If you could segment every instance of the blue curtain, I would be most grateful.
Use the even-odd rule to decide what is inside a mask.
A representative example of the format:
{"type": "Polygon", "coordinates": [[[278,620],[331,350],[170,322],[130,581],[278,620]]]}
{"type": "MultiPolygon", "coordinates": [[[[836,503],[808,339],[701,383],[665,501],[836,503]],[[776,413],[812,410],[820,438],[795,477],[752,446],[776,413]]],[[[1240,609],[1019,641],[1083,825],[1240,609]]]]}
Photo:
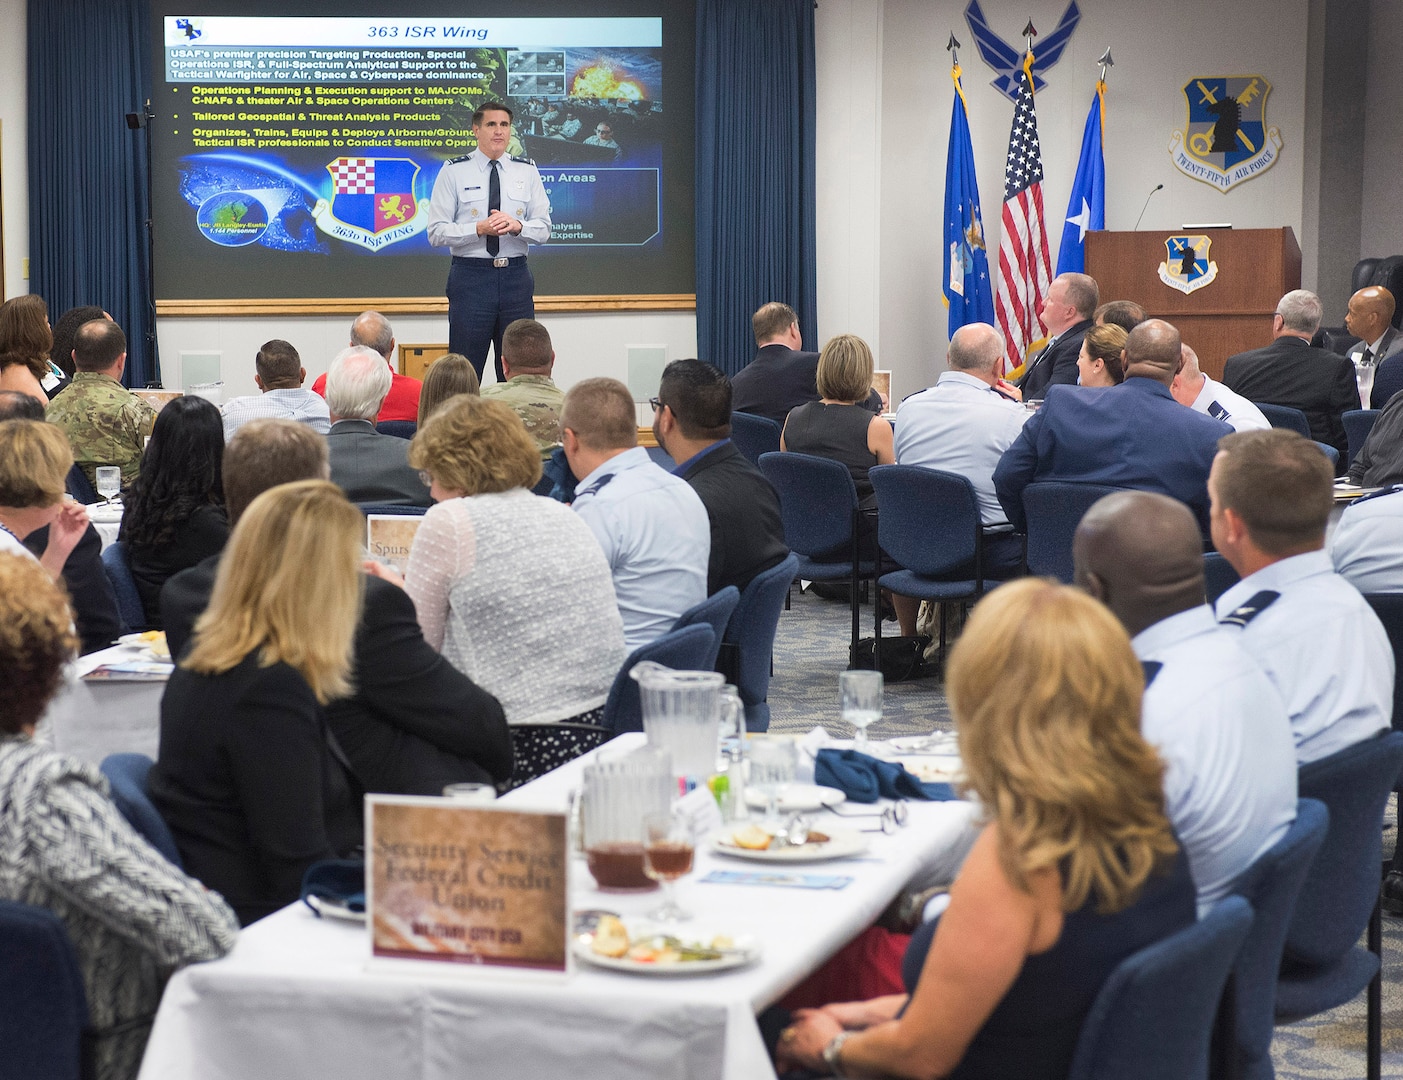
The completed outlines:
{"type": "Polygon", "coordinates": [[[147,5],[141,0],[28,0],[28,128],[30,248],[30,290],[46,299],[52,322],[73,305],[100,304],[125,331],[128,339],[127,383],[140,387],[159,378],[150,297],[145,226],[149,177],[146,162],[146,130],[130,131],[124,114],[141,112],[150,92],[147,5]]]}
{"type": "Polygon", "coordinates": [[[797,311],[807,347],[816,349],[815,156],[815,61],[813,0],[697,0],[696,277],[699,356],[733,375],[755,356],[750,319],[765,301],[784,301],[797,311]]]}

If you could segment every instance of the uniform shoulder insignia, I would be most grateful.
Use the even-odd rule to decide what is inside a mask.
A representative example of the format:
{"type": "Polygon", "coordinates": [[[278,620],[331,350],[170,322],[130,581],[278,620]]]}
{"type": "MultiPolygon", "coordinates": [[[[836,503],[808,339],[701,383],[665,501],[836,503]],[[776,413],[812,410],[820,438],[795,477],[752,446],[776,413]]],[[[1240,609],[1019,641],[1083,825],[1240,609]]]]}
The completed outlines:
{"type": "Polygon", "coordinates": [[[1357,505],[1372,500],[1395,494],[1403,491],[1403,485],[1393,485],[1360,497],[1352,502],[1350,505],[1357,505]]]}
{"type": "Polygon", "coordinates": [[[455,164],[465,162],[470,158],[471,154],[468,154],[448,159],[447,164],[455,164]]]}
{"type": "Polygon", "coordinates": [[[1144,679],[1147,690],[1163,666],[1162,662],[1156,661],[1142,661],[1142,666],[1144,673],[1144,679]]]}
{"type": "Polygon", "coordinates": [[[536,166],[536,162],[529,157],[512,155],[510,159],[515,162],[536,166]]]}
{"type": "Polygon", "coordinates": [[[1230,419],[1230,413],[1221,403],[1214,401],[1208,405],[1208,414],[1216,419],[1226,422],[1230,419]]]}
{"type": "Polygon", "coordinates": [[[615,474],[612,473],[603,475],[587,488],[576,492],[576,498],[596,494],[612,480],[615,474]]]}
{"type": "Polygon", "coordinates": [[[1245,627],[1263,611],[1281,597],[1279,592],[1264,590],[1254,595],[1244,604],[1237,608],[1220,620],[1220,624],[1245,627]]]}

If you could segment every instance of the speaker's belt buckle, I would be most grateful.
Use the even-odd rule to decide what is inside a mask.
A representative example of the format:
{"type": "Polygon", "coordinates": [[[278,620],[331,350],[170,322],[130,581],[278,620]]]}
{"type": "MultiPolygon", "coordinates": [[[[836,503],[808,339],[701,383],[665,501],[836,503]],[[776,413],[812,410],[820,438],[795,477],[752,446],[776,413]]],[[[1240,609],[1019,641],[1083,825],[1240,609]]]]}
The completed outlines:
{"type": "Polygon", "coordinates": [[[509,257],[497,257],[492,260],[492,265],[497,268],[505,267],[509,265],[509,257]]]}

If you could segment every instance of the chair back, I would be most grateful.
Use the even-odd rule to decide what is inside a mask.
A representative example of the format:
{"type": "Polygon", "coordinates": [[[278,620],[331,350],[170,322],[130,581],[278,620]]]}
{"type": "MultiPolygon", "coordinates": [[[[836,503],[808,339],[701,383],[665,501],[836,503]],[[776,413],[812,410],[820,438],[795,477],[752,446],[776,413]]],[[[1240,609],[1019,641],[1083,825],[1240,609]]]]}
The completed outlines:
{"type": "Polygon", "coordinates": [[[1222,900],[1199,922],[1126,958],[1112,973],[1098,995],[1080,1033],[1067,1080],[1206,1080],[1209,1073],[1211,1036],[1222,993],[1233,961],[1252,926],[1252,907],[1241,897],[1231,896],[1222,900]]]}
{"type": "MultiPolygon", "coordinates": [[[[1383,360],[1377,367],[1370,397],[1371,411],[1381,411],[1388,401],[1403,388],[1403,356],[1395,355],[1383,360]]],[[[1403,305],[1399,305],[1399,310],[1403,310],[1403,305]]]]}
{"type": "Polygon", "coordinates": [[[1395,660],[1395,679],[1392,716],[1392,725],[1395,730],[1403,730],[1403,594],[1368,593],[1364,597],[1384,626],[1395,660]]]}
{"type": "Polygon", "coordinates": [[[388,420],[376,423],[376,429],[378,433],[408,440],[412,439],[418,430],[416,421],[398,420],[388,420]]]}
{"type": "MultiPolygon", "coordinates": [[[[1395,255],[1380,258],[1370,271],[1368,284],[1381,286],[1388,289],[1393,296],[1403,295],[1403,256],[1395,255]]],[[[1391,321],[1395,328],[1403,327],[1403,310],[1396,308],[1391,321]]]]}
{"type": "Polygon", "coordinates": [[[1320,967],[1332,965],[1352,949],[1364,931],[1379,895],[1380,834],[1389,795],[1403,770],[1403,732],[1390,732],[1348,747],[1328,757],[1302,765],[1298,773],[1299,795],[1321,801],[1329,810],[1328,832],[1298,895],[1286,941],[1285,960],[1320,967]]]}
{"type": "Polygon", "coordinates": [[[970,480],[961,475],[922,466],[889,465],[872,468],[869,473],[879,506],[878,546],[902,567],[924,577],[944,577],[974,564],[981,545],[981,520],[977,498],[970,480]]]}
{"type": "Polygon", "coordinates": [[[148,775],[153,763],[151,759],[140,753],[121,753],[107,756],[99,767],[110,783],[113,801],[127,822],[173,865],[183,869],[183,864],[172,833],[150,798],[147,783],[148,775]]]}
{"type": "Polygon", "coordinates": [[[1339,452],[1334,446],[1317,440],[1311,440],[1314,444],[1329,460],[1332,468],[1337,475],[1340,473],[1339,452]]]}
{"type": "Polygon", "coordinates": [[[1223,594],[1240,580],[1240,576],[1233,566],[1217,551],[1205,553],[1204,558],[1205,585],[1206,599],[1210,605],[1214,605],[1223,594]]]}
{"type": "Polygon", "coordinates": [[[1309,423],[1304,413],[1299,409],[1262,402],[1254,402],[1273,428],[1282,428],[1295,431],[1308,439],[1312,438],[1309,423]]]}
{"type": "Polygon", "coordinates": [[[100,558],[116,599],[118,612],[127,632],[143,632],[149,628],[148,619],[130,567],[125,542],[118,540],[102,550],[100,558]]]}
{"type": "Polygon", "coordinates": [[[364,516],[376,515],[421,516],[426,514],[429,507],[398,504],[355,503],[364,516]]]}
{"type": "Polygon", "coordinates": [[[731,415],[731,439],[741,453],[756,467],[762,454],[780,451],[781,426],[770,418],[733,411],[731,415]]]}
{"type": "Polygon", "coordinates": [[[1027,539],[1027,564],[1029,574],[1054,577],[1065,584],[1073,581],[1072,541],[1075,531],[1086,511],[1100,498],[1124,489],[1112,486],[1061,481],[1038,481],[1027,486],[1023,493],[1027,539]]]}
{"type": "Polygon", "coordinates": [[[674,630],[634,650],[627,658],[616,676],[605,704],[604,727],[612,734],[643,730],[640,689],[637,682],[628,676],[635,664],[650,660],[675,670],[712,670],[717,649],[715,635],[710,625],[701,623],[674,630]],[[710,664],[705,662],[708,656],[713,658],[710,664]]]}
{"type": "Polygon", "coordinates": [[[69,936],[61,920],[49,910],[0,898],[0,1033],[3,1037],[3,1050],[0,1054],[0,1080],[78,1080],[89,1072],[85,1067],[84,1035],[89,1020],[82,974],[69,936]]]}
{"type": "Polygon", "coordinates": [[[737,656],[735,680],[745,710],[747,731],[762,732],[769,730],[770,714],[767,699],[777,625],[798,567],[798,557],[790,554],[776,566],[757,575],[744,590],[732,615],[724,640],[735,647],[737,656]]]}
{"type": "Polygon", "coordinates": [[[851,561],[853,516],[858,504],[855,484],[847,467],[830,459],[791,452],[776,452],[760,455],[758,466],[778,494],[786,544],[797,554],[822,561],[851,561]]]}
{"type": "Polygon", "coordinates": [[[1270,1047],[1274,1028],[1277,981],[1285,944],[1298,894],[1328,829],[1329,813],[1323,802],[1303,797],[1297,801],[1297,817],[1287,834],[1246,870],[1233,887],[1233,893],[1246,899],[1255,911],[1252,927],[1233,966],[1232,977],[1233,1074],[1251,1079],[1271,1076],[1270,1047]]]}
{"type": "Polygon", "coordinates": [[[729,622],[740,599],[740,591],[734,586],[727,586],[682,614],[673,626],[674,631],[693,625],[701,624],[710,626],[715,636],[715,647],[708,662],[700,669],[709,670],[715,668],[718,653],[729,622]]]}
{"type": "Polygon", "coordinates": [[[1348,443],[1347,466],[1351,464],[1372,430],[1382,410],[1370,408],[1345,411],[1341,417],[1348,443]]]}
{"type": "Polygon", "coordinates": [[[102,497],[98,494],[81,467],[75,464],[70,469],[65,482],[66,491],[75,499],[86,505],[96,504],[103,501],[102,497]]]}

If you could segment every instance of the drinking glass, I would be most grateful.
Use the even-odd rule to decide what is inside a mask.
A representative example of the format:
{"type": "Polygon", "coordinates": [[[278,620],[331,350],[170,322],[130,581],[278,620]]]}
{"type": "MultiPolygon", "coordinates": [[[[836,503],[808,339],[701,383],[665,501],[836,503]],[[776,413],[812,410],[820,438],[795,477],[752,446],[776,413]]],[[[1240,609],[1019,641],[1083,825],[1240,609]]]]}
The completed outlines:
{"type": "Polygon", "coordinates": [[[105,500],[109,508],[113,498],[119,494],[121,489],[121,471],[119,467],[113,466],[98,466],[96,470],[96,490],[105,500]]]}
{"type": "Polygon", "coordinates": [[[648,916],[659,922],[667,923],[685,921],[692,915],[676,903],[674,889],[675,881],[693,869],[694,843],[690,827],[684,816],[668,811],[648,814],[644,819],[644,870],[648,877],[663,885],[663,904],[648,916]]]}
{"type": "Polygon", "coordinates": [[[868,752],[867,727],[882,718],[884,680],[881,671],[863,670],[850,670],[840,673],[840,689],[842,716],[844,721],[855,726],[853,749],[864,753],[868,752]]]}
{"type": "Polygon", "coordinates": [[[789,738],[765,736],[747,740],[750,768],[748,785],[761,793],[766,802],[766,820],[773,824],[779,823],[781,800],[794,780],[798,756],[795,741],[789,738]]]}

